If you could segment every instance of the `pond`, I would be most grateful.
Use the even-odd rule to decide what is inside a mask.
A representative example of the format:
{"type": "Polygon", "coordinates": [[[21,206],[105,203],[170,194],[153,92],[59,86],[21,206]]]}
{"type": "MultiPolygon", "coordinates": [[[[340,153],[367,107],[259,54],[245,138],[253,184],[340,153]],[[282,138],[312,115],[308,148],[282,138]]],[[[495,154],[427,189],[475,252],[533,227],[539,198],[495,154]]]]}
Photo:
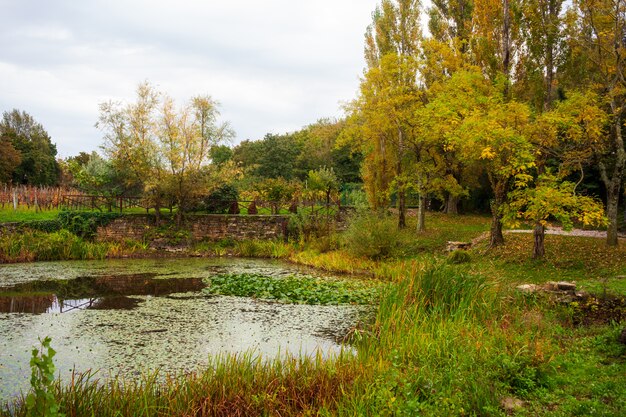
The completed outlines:
{"type": "Polygon", "coordinates": [[[276,278],[314,275],[322,277],[321,273],[277,261],[223,258],[213,259],[177,259],[84,261],[4,265],[0,267],[0,399],[6,399],[29,387],[31,349],[38,344],[38,337],[52,336],[52,345],[57,352],[54,360],[62,379],[67,380],[73,371],[98,370],[97,377],[119,375],[126,378],[138,377],[147,371],[158,369],[163,373],[180,373],[194,371],[207,364],[209,355],[250,351],[265,358],[272,358],[289,353],[297,355],[332,355],[341,351],[343,337],[372,307],[360,305],[317,305],[289,304],[244,297],[212,295],[203,290],[212,276],[220,274],[257,274],[276,278]]]}

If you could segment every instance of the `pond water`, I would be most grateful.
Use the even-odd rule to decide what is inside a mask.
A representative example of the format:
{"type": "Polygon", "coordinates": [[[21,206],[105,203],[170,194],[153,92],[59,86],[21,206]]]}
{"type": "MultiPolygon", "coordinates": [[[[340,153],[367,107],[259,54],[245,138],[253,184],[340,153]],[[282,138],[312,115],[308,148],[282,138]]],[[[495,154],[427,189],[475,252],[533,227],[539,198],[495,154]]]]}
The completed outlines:
{"type": "Polygon", "coordinates": [[[38,337],[52,336],[52,345],[57,352],[54,361],[63,380],[74,371],[98,370],[97,376],[120,375],[127,378],[136,377],[149,370],[159,369],[164,373],[177,373],[194,371],[207,364],[209,355],[249,352],[271,358],[288,353],[299,355],[336,354],[342,349],[340,341],[346,333],[370,308],[366,306],[332,306],[285,304],[249,298],[207,295],[201,291],[205,286],[205,279],[217,274],[257,273],[276,277],[296,275],[322,275],[318,272],[276,261],[220,258],[216,259],[178,259],[57,262],[7,265],[0,266],[0,398],[6,399],[29,387],[31,349],[38,344],[38,337]]]}

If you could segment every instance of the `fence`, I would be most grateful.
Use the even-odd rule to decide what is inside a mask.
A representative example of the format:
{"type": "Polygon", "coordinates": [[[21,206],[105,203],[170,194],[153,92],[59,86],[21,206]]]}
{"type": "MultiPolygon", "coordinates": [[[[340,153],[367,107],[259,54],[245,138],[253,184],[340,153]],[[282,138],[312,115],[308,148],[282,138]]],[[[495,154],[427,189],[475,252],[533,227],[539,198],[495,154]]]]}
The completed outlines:
{"type": "Polygon", "coordinates": [[[62,205],[63,196],[69,193],[79,193],[67,187],[46,187],[24,186],[11,186],[5,185],[0,187],[0,207],[3,209],[9,207],[14,209],[25,206],[30,209],[31,208],[44,210],[57,209],[62,205]]]}
{"type": "MultiPolygon", "coordinates": [[[[0,205],[1,209],[24,207],[45,210],[64,208],[75,210],[117,211],[121,212],[133,208],[149,209],[148,205],[141,197],[133,196],[112,196],[85,194],[72,188],[62,187],[45,187],[23,186],[12,187],[5,185],[0,188],[0,205]]],[[[273,201],[265,200],[208,200],[201,208],[202,212],[221,214],[263,215],[271,215],[304,212],[312,216],[320,216],[335,215],[339,213],[342,203],[340,198],[332,198],[329,202],[314,200],[273,201]]]]}
{"type": "Polygon", "coordinates": [[[91,195],[76,193],[74,194],[66,194],[62,196],[61,203],[62,207],[72,210],[82,210],[117,211],[122,212],[126,209],[135,208],[142,208],[147,210],[140,197],[130,196],[113,196],[91,195]]]}

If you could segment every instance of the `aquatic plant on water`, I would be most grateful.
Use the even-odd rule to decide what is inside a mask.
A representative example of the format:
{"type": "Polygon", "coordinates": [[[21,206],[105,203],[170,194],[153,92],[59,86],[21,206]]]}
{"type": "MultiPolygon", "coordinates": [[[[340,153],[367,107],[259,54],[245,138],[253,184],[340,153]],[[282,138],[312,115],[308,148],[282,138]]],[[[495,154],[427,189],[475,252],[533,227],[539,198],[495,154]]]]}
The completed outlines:
{"type": "Polygon", "coordinates": [[[222,274],[211,277],[204,292],[214,294],[267,299],[290,303],[315,304],[369,304],[375,301],[378,291],[378,286],[352,281],[327,280],[313,277],[301,277],[291,276],[279,278],[258,274],[245,274],[222,274]]]}

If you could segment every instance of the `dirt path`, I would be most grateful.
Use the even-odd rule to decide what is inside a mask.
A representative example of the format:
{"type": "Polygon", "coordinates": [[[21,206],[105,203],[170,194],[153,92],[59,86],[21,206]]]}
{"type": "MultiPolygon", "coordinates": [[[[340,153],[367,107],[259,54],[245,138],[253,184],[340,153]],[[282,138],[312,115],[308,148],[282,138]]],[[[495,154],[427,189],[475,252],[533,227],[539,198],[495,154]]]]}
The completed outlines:
{"type": "MultiPolygon", "coordinates": [[[[546,229],[545,233],[553,235],[579,236],[584,237],[603,238],[607,238],[607,232],[605,231],[575,229],[569,231],[565,231],[560,227],[553,226],[546,229]]],[[[531,233],[534,231],[530,230],[515,229],[513,230],[506,230],[506,232],[511,233],[531,233]]],[[[620,238],[626,238],[626,235],[620,234],[617,236],[620,238]]]]}

